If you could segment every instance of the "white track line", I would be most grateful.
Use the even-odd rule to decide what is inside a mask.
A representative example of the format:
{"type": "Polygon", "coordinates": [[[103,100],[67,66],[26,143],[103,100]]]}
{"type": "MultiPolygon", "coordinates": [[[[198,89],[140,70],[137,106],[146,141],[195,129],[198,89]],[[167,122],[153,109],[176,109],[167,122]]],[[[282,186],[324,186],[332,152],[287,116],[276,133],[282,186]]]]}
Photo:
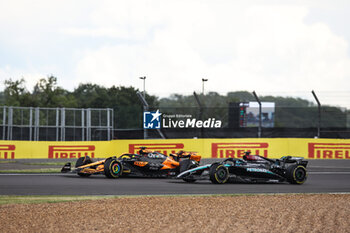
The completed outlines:
{"type": "Polygon", "coordinates": [[[320,174],[350,174],[350,172],[345,171],[343,172],[308,172],[308,174],[315,174],[319,175],[320,174]]]}

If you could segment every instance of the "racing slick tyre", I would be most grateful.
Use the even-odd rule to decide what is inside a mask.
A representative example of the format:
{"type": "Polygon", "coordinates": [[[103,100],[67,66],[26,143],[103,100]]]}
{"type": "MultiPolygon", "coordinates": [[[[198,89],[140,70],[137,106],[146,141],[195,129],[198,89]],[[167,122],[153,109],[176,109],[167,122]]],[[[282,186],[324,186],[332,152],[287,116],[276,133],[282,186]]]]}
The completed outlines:
{"type": "Polygon", "coordinates": [[[212,183],[217,184],[222,184],[226,183],[229,177],[229,172],[227,168],[222,164],[218,163],[213,163],[209,169],[209,176],[212,183]]]}
{"type": "MultiPolygon", "coordinates": [[[[92,163],[92,161],[90,157],[88,156],[83,157],[78,158],[78,161],[77,159],[75,166],[76,168],[87,164],[92,163]]],[[[91,176],[91,174],[78,172],[77,174],[82,177],[87,177],[91,176]]]]}
{"type": "Polygon", "coordinates": [[[307,171],[305,167],[301,165],[295,164],[288,167],[287,166],[286,173],[286,178],[289,183],[294,184],[302,184],[306,181],[307,177],[307,171]]]}
{"type": "Polygon", "coordinates": [[[109,158],[105,161],[104,166],[104,173],[106,177],[111,178],[117,178],[121,176],[123,170],[123,166],[122,163],[115,158],[109,158]]]}
{"type": "MultiPolygon", "coordinates": [[[[180,173],[181,173],[185,171],[199,166],[199,165],[196,161],[188,159],[185,160],[181,161],[180,162],[180,173]]],[[[197,180],[195,179],[194,178],[190,176],[191,177],[187,177],[183,178],[183,180],[189,183],[193,183],[197,180]]]]}

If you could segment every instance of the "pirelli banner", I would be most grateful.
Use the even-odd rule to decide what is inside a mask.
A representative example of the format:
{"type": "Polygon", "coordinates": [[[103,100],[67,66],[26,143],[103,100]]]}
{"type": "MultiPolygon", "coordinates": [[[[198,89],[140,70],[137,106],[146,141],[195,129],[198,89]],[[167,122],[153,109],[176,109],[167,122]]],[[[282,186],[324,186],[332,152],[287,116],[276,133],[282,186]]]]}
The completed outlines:
{"type": "Polygon", "coordinates": [[[249,151],[253,154],[257,154],[270,158],[279,158],[287,155],[304,157],[307,159],[350,159],[350,140],[342,139],[298,139],[294,138],[260,139],[248,138],[250,139],[178,139],[156,140],[124,140],[102,141],[78,142],[50,142],[16,141],[0,141],[0,159],[23,159],[27,158],[54,159],[75,159],[87,155],[93,158],[105,158],[111,156],[119,156],[124,153],[137,153],[141,146],[166,154],[175,153],[181,150],[198,152],[204,158],[242,158],[245,151],[249,151]]]}

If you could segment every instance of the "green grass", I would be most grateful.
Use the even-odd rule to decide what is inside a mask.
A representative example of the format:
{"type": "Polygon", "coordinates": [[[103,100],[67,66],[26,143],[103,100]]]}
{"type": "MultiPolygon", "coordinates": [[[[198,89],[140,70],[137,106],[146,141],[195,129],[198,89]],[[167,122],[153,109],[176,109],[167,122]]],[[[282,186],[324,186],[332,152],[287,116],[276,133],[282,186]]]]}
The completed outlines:
{"type": "MultiPolygon", "coordinates": [[[[0,195],[0,205],[9,204],[24,204],[47,203],[72,202],[75,201],[98,200],[108,199],[125,198],[141,198],[148,197],[169,198],[173,197],[177,198],[186,197],[227,197],[250,196],[279,196],[298,195],[302,196],[309,195],[331,195],[327,193],[295,193],[263,194],[247,194],[243,193],[241,194],[195,194],[163,195],[123,195],[119,196],[113,195],[88,196],[81,196],[55,195],[57,196],[51,195],[20,196],[6,195],[0,195]]],[[[331,194],[334,195],[350,195],[349,193],[340,193],[338,194],[331,194]]]]}
{"type": "Polygon", "coordinates": [[[116,196],[16,196],[4,195],[0,195],[0,205],[9,204],[25,204],[46,203],[50,203],[67,202],[76,201],[95,200],[99,200],[103,199],[116,198],[116,196]]]}
{"type": "MultiPolygon", "coordinates": [[[[9,164],[16,163],[26,165],[36,165],[49,166],[53,165],[54,166],[63,166],[68,162],[23,162],[7,160],[1,161],[0,159],[0,164],[9,164]]],[[[71,162],[71,165],[74,166],[75,166],[75,162],[71,162]]]]}
{"type": "Polygon", "coordinates": [[[61,168],[45,168],[41,169],[18,169],[4,170],[0,170],[0,173],[59,173],[61,170],[61,168]]]}
{"type": "Polygon", "coordinates": [[[74,201],[97,200],[107,199],[124,198],[130,198],[153,197],[158,197],[162,198],[173,197],[210,197],[231,196],[254,195],[258,194],[201,194],[197,195],[189,194],[180,194],[178,195],[124,195],[120,196],[112,195],[90,196],[67,196],[63,195],[57,196],[50,196],[44,195],[36,196],[18,196],[4,195],[0,195],[0,205],[9,204],[24,204],[47,203],[53,203],[66,202],[74,201]]]}
{"type": "Polygon", "coordinates": [[[0,161],[0,164],[5,164],[12,163],[16,163],[16,161],[12,161],[7,160],[3,161],[0,161]]]}

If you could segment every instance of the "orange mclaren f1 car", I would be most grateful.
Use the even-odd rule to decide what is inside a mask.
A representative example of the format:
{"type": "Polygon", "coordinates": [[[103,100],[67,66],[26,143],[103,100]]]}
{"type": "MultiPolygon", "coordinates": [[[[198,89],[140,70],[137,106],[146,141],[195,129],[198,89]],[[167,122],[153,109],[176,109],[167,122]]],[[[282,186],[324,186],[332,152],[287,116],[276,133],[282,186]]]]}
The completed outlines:
{"type": "MultiPolygon", "coordinates": [[[[199,166],[201,156],[194,152],[190,152],[180,151],[175,154],[166,155],[156,151],[147,150],[145,147],[142,147],[137,154],[126,153],[117,158],[118,157],[110,157],[104,160],[93,162],[89,156],[82,157],[77,160],[74,171],[71,168],[71,163],[66,163],[61,171],[62,173],[73,172],[83,177],[87,177],[93,174],[103,174],[109,178],[117,178],[122,176],[151,177],[162,177],[175,176],[185,171],[199,166]]],[[[185,181],[192,182],[190,178],[184,179],[185,181]]]]}

